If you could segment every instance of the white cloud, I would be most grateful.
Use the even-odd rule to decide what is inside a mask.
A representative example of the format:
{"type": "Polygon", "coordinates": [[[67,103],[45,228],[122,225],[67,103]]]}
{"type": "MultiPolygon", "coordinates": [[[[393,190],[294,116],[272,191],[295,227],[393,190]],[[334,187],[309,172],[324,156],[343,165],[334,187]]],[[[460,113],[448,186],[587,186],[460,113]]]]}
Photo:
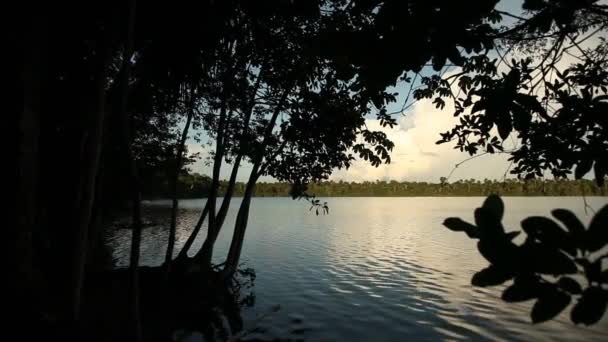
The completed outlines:
{"type": "MultiPolygon", "coordinates": [[[[439,133],[451,129],[458,120],[452,116],[454,109],[448,105],[442,110],[436,109],[429,99],[415,103],[412,110],[398,120],[398,125],[391,129],[381,127],[378,120],[367,120],[367,125],[370,130],[379,130],[385,132],[390,140],[394,142],[395,146],[391,154],[392,163],[385,165],[381,165],[377,168],[362,160],[358,160],[347,170],[337,170],[331,178],[335,180],[361,181],[365,180],[372,181],[377,179],[384,180],[398,180],[438,182],[440,177],[447,177],[457,164],[470,156],[453,148],[454,144],[450,143],[436,145],[435,142],[440,138],[439,133]]],[[[462,164],[453,173],[449,181],[472,178],[481,179],[498,179],[502,178],[509,165],[506,154],[499,155],[485,155],[462,164]]]]}

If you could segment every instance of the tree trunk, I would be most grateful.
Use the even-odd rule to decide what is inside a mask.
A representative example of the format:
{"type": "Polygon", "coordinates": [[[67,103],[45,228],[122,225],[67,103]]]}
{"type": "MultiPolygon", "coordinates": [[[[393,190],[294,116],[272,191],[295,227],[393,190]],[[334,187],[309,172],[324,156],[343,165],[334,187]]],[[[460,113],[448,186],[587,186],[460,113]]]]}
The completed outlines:
{"type": "Polygon", "coordinates": [[[165,274],[167,278],[171,270],[171,263],[173,256],[175,241],[177,218],[178,203],[177,194],[177,184],[182,165],[183,155],[184,148],[194,111],[194,94],[191,92],[191,103],[188,111],[187,118],[176,152],[176,157],[175,168],[172,181],[172,201],[171,222],[165,260],[165,274]]]}
{"type": "Polygon", "coordinates": [[[227,189],[221,206],[218,212],[213,229],[209,225],[207,236],[201,248],[197,254],[196,257],[203,266],[208,268],[211,266],[211,262],[213,255],[213,248],[218,237],[222,227],[229,208],[229,205],[232,198],[236,182],[236,178],[238,174],[238,170],[242,156],[240,153],[235,160],[227,189]]]}
{"type": "Polygon", "coordinates": [[[102,145],[106,109],[105,108],[105,86],[110,52],[103,42],[97,52],[98,63],[98,71],[95,82],[95,94],[93,103],[89,111],[90,115],[88,119],[86,133],[86,143],[83,158],[85,172],[82,183],[79,213],[79,219],[77,229],[73,276],[72,309],[72,317],[75,321],[79,321],[82,292],[89,241],[89,235],[98,171],[102,145]]]}
{"type": "Polygon", "coordinates": [[[219,185],[219,176],[224,155],[224,144],[223,146],[224,135],[227,108],[227,99],[225,95],[222,101],[222,107],[220,111],[220,116],[218,124],[218,129],[216,141],[216,148],[212,176],[212,182],[208,200],[209,206],[209,225],[210,229],[214,229],[216,216],[216,203],[219,185]]]}
{"type": "MultiPolygon", "coordinates": [[[[201,248],[195,257],[205,267],[210,267],[213,254],[213,248],[225,220],[234,191],[239,169],[243,154],[239,153],[236,158],[232,170],[227,189],[220,208],[212,225],[210,220],[207,236],[201,248]]],[[[267,64],[263,62],[250,96],[244,122],[243,133],[243,137],[247,135],[252,114],[255,107],[255,98],[263,77],[265,75],[267,64]]],[[[247,142],[240,140],[241,146],[247,142]]],[[[197,234],[199,230],[195,230],[197,234]]]]}
{"type": "Polygon", "coordinates": [[[235,228],[228,255],[222,274],[225,279],[232,276],[237,269],[242,249],[246,229],[248,220],[250,204],[254,186],[257,178],[254,178],[249,181],[238,212],[235,224],[235,228]]]}
{"type": "Polygon", "coordinates": [[[120,98],[118,111],[118,115],[121,122],[121,131],[122,145],[125,150],[125,155],[132,187],[131,191],[132,207],[132,232],[130,262],[131,284],[131,304],[134,332],[134,341],[142,341],[141,328],[140,301],[139,286],[139,263],[142,225],[141,212],[141,187],[139,180],[137,166],[131,150],[130,123],[130,117],[127,111],[128,96],[129,88],[128,84],[130,75],[131,64],[130,60],[133,53],[136,0],[130,0],[128,5],[129,15],[127,25],[127,35],[123,55],[120,79],[120,89],[119,94],[120,98]]]}
{"type": "MultiPolygon", "coordinates": [[[[235,159],[228,185],[221,207],[218,213],[218,222],[217,226],[221,229],[229,207],[234,191],[239,168],[243,157],[243,153],[239,153],[235,159]]],[[[248,135],[249,125],[255,106],[255,97],[260,86],[262,78],[265,74],[266,70],[266,63],[263,62],[250,96],[244,122],[242,136],[244,137],[248,135]]],[[[241,139],[240,144],[244,146],[247,142],[241,139]]],[[[219,228],[216,233],[216,239],[219,232],[219,228]]]]}
{"type": "Polygon", "coordinates": [[[203,210],[195,227],[184,245],[177,258],[178,259],[183,259],[187,258],[189,249],[190,249],[196,238],[209,211],[209,203],[208,200],[203,210]]]}
{"type": "MultiPolygon", "coordinates": [[[[233,275],[237,268],[241,253],[248,220],[250,201],[256,183],[260,175],[260,170],[264,170],[269,164],[262,165],[268,142],[274,128],[282,107],[293,87],[292,85],[285,90],[281,96],[265,131],[262,143],[255,159],[254,163],[237,217],[235,224],[235,229],[231,243],[229,252],[225,266],[222,272],[222,277],[227,278],[233,275]]],[[[285,146],[286,140],[270,157],[268,162],[276,157],[285,146]]]]}
{"type": "MultiPolygon", "coordinates": [[[[216,228],[217,224],[216,204],[219,185],[219,176],[224,155],[224,146],[223,142],[225,131],[227,108],[227,91],[225,88],[223,92],[216,141],[216,150],[214,160],[211,187],[207,202],[209,209],[208,235],[203,246],[204,249],[206,245],[205,253],[212,252],[212,248],[208,247],[210,243],[212,247],[215,241],[211,241],[210,236],[213,236],[216,230],[220,228],[216,228]]],[[[210,257],[203,257],[203,248],[197,254],[195,258],[202,268],[206,269],[210,268],[210,257]]]]}

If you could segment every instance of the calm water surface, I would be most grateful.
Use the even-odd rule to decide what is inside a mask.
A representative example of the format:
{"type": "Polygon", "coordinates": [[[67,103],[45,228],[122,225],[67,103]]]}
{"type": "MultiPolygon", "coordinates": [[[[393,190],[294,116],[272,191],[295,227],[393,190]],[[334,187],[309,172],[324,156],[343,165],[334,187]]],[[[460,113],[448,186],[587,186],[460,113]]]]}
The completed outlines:
{"type": "MultiPolygon", "coordinates": [[[[452,232],[440,225],[445,218],[453,215],[472,221],[473,209],[481,204],[484,198],[329,198],[330,214],[317,216],[308,210],[307,202],[281,198],[253,198],[242,261],[256,270],[257,277],[254,289],[256,296],[255,306],[243,311],[246,328],[258,327],[260,332],[247,336],[252,339],[269,340],[280,339],[314,341],[412,341],[473,339],[478,340],[519,340],[608,341],[608,315],[592,328],[575,327],[569,320],[567,311],[554,321],[533,326],[529,322],[529,314],[532,303],[507,304],[500,301],[500,289],[473,288],[469,283],[473,273],[488,265],[478,253],[474,241],[467,238],[465,234],[452,232]],[[257,322],[255,318],[279,303],[281,310],[257,322]]],[[[551,208],[571,208],[586,224],[591,218],[585,214],[583,200],[577,197],[512,198],[505,198],[506,208],[505,226],[509,229],[518,229],[520,220],[529,215],[549,215],[551,208]]],[[[153,201],[145,204],[146,217],[154,224],[144,231],[142,250],[143,264],[158,265],[164,258],[169,201],[153,201]]],[[[177,236],[177,250],[185,242],[204,204],[204,200],[181,200],[177,236]]],[[[118,267],[128,265],[129,230],[118,230],[111,239],[118,267]]],[[[218,263],[226,253],[240,199],[235,199],[215,251],[218,263]]],[[[587,198],[588,203],[596,209],[608,202],[608,198],[587,198]]],[[[200,239],[194,249],[202,244],[200,239]]]]}

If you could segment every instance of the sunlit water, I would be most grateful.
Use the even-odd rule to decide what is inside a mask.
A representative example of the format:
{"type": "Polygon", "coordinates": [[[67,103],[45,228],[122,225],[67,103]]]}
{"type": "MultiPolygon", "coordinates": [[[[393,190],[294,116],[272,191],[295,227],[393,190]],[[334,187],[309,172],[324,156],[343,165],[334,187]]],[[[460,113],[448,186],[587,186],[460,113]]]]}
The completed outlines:
{"type": "MultiPolygon", "coordinates": [[[[591,328],[574,326],[569,320],[568,309],[554,321],[536,325],[529,324],[529,314],[532,303],[508,304],[501,301],[499,288],[475,288],[470,285],[471,276],[488,264],[476,251],[475,241],[468,239],[465,234],[452,232],[440,225],[446,217],[455,216],[472,221],[473,209],[481,204],[484,198],[329,198],[330,215],[314,215],[305,202],[282,198],[253,198],[242,261],[257,271],[255,307],[243,310],[247,330],[256,327],[258,332],[247,335],[247,339],[272,340],[343,341],[405,341],[476,339],[481,340],[555,340],[572,341],[608,340],[608,316],[591,328]],[[254,318],[270,311],[278,303],[282,308],[260,320],[254,318]]],[[[542,198],[505,198],[506,208],[505,226],[509,229],[517,229],[522,218],[531,215],[549,215],[551,208],[571,208],[586,224],[590,220],[581,197],[542,198]]],[[[142,250],[143,264],[158,265],[164,258],[169,201],[146,202],[146,217],[157,224],[145,229],[142,250]]],[[[204,204],[204,200],[181,200],[176,251],[186,240],[204,204]]],[[[215,252],[216,261],[221,262],[226,253],[239,200],[235,198],[215,252]]],[[[119,266],[128,264],[129,230],[119,230],[110,240],[119,266]]],[[[605,198],[587,198],[588,205],[596,209],[608,202],[605,198]]],[[[197,249],[202,242],[199,238],[193,249],[197,249]]]]}

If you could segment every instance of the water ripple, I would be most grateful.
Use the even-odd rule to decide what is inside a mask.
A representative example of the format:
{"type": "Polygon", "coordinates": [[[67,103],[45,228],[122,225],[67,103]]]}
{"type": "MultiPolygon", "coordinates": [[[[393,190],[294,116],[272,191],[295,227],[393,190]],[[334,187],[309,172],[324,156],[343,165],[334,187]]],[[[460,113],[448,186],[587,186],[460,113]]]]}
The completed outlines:
{"type": "MultiPolygon", "coordinates": [[[[470,277],[487,264],[477,253],[474,242],[459,234],[452,233],[441,227],[442,218],[453,215],[471,219],[472,208],[481,204],[481,198],[330,198],[331,215],[320,216],[312,215],[304,204],[284,199],[264,199],[253,200],[243,259],[256,270],[256,306],[243,314],[250,325],[256,316],[276,304],[282,307],[280,312],[257,324],[255,332],[246,337],[251,341],[294,340],[321,341],[391,341],[414,340],[419,341],[480,339],[485,340],[553,340],[576,341],[607,340],[608,322],[607,318],[592,328],[580,329],[570,324],[566,313],[551,322],[533,326],[528,323],[531,303],[507,304],[500,301],[500,289],[474,288],[470,286],[470,277]]],[[[168,219],[168,202],[155,202],[146,206],[145,219],[149,223],[143,234],[142,259],[145,264],[159,264],[164,256],[168,219]]],[[[577,199],[525,199],[507,199],[507,207],[520,216],[506,217],[508,225],[515,226],[526,215],[546,214],[553,206],[579,208],[577,199]]],[[[200,200],[181,201],[176,253],[187,238],[203,204],[200,200]]],[[[109,239],[114,249],[118,267],[128,265],[130,231],[122,228],[109,239]]],[[[238,202],[232,206],[216,249],[216,260],[221,261],[227,250],[238,202]]],[[[194,247],[200,246],[202,240],[198,239],[194,247]]]]}

